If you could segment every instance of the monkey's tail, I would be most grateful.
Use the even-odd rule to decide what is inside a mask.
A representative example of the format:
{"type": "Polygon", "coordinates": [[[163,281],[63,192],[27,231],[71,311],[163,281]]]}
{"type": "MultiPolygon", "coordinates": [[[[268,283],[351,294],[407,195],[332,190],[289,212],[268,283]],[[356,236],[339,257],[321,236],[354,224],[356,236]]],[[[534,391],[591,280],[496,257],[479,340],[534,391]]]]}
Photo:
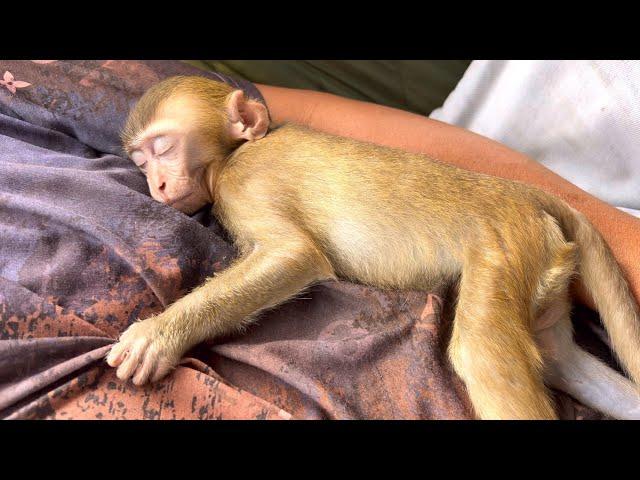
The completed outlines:
{"type": "Polygon", "coordinates": [[[575,242],[578,248],[578,272],[587,291],[591,296],[610,337],[613,349],[624,368],[636,384],[640,384],[640,311],[620,268],[611,251],[600,234],[582,214],[561,200],[543,195],[538,197],[542,202],[546,211],[557,219],[567,240],[575,242]]]}

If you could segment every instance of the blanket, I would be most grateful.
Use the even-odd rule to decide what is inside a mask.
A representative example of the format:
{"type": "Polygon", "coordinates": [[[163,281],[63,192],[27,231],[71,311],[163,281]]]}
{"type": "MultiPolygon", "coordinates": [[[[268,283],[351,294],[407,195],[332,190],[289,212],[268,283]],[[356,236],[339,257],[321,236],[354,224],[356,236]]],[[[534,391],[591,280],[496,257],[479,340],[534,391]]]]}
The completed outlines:
{"type": "MultiPolygon", "coordinates": [[[[197,74],[233,84],[260,100],[260,94],[250,83],[198,70],[178,62],[36,60],[32,61],[0,61],[0,325],[0,419],[470,419],[474,415],[463,385],[446,360],[446,346],[453,313],[445,286],[432,292],[383,291],[342,281],[320,283],[301,296],[266,313],[243,335],[216,339],[193,348],[171,374],[156,384],[139,387],[119,381],[103,359],[114,341],[132,322],[160,311],[232,261],[237,252],[207,207],[190,217],[150,198],[145,178],[123,154],[117,137],[130,107],[150,85],[172,74],[197,74]]],[[[611,363],[608,350],[597,334],[598,319],[584,310],[576,322],[582,343],[611,363]]],[[[601,418],[597,414],[557,391],[556,398],[563,418],[601,418]]]]}

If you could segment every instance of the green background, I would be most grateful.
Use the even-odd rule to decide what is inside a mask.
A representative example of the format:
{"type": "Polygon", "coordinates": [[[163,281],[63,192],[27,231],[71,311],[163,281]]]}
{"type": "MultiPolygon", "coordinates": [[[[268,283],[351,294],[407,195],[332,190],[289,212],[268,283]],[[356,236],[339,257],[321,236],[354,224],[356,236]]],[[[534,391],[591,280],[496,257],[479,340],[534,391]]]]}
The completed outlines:
{"type": "Polygon", "coordinates": [[[471,61],[465,60],[186,60],[186,62],[203,69],[216,71],[220,73],[262,84],[327,92],[354,99],[372,102],[426,115],[441,105],[460,79],[471,61]]]}

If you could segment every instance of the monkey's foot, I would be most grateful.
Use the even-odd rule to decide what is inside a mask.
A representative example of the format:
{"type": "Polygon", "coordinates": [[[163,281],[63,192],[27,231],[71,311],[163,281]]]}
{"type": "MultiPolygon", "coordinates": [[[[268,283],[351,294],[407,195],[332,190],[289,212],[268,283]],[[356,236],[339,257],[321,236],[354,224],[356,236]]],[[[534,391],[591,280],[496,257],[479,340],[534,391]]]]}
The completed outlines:
{"type": "Polygon", "coordinates": [[[154,382],[165,376],[180,360],[181,352],[172,351],[167,346],[167,341],[160,336],[162,320],[156,316],[133,324],[121,335],[118,342],[112,348],[106,358],[107,363],[113,367],[118,367],[116,374],[118,378],[125,381],[132,377],[134,385],[142,385],[149,381],[154,382]]]}

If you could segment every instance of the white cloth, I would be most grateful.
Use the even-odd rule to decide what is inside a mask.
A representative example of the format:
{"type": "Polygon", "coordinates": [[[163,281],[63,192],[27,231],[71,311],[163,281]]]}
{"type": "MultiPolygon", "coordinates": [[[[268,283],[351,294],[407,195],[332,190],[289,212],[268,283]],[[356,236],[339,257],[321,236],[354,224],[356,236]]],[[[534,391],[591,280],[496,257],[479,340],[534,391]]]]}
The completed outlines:
{"type": "Polygon", "coordinates": [[[430,116],[435,119],[460,126],[500,142],[537,160],[550,169],[591,194],[640,217],[640,61],[485,61],[477,60],[472,62],[457,86],[441,108],[434,110],[430,116]]]}

